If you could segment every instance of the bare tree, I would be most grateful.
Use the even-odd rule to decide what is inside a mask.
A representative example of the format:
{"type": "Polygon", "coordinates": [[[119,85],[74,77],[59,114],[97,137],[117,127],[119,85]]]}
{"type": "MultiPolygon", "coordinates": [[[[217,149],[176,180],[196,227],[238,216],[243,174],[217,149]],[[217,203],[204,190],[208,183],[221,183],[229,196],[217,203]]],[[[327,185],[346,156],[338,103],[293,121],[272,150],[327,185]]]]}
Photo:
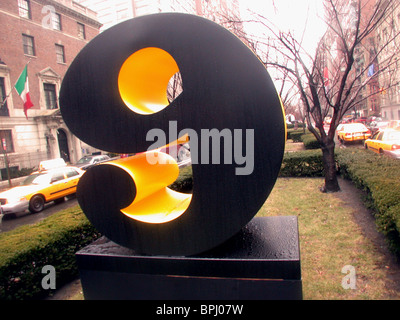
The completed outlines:
{"type": "MultiPolygon", "coordinates": [[[[298,39],[290,32],[282,31],[261,15],[257,15],[257,23],[261,24],[269,35],[263,42],[257,39],[257,44],[265,50],[262,54],[258,54],[265,66],[277,68],[287,75],[285,81],[291,81],[297,86],[305,111],[308,128],[314,135],[320,144],[323,156],[325,176],[325,181],[322,191],[329,192],[335,192],[340,190],[336,174],[336,168],[334,152],[335,148],[335,132],[343,116],[365,100],[379,93],[371,91],[367,94],[360,94],[365,87],[378,79],[380,74],[390,72],[397,60],[393,57],[398,53],[394,52],[379,61],[382,52],[399,37],[399,32],[393,32],[382,42],[377,47],[374,33],[390,14],[398,4],[394,2],[385,0],[325,0],[325,20],[327,27],[327,31],[318,43],[315,53],[307,52],[302,45],[304,34],[298,39]],[[369,53],[363,64],[358,64],[356,60],[361,47],[368,47],[369,53]],[[324,127],[324,120],[327,115],[331,115],[332,119],[328,129],[324,127]],[[371,65],[374,70],[371,74],[371,65]]],[[[390,87],[399,84],[398,79],[384,85],[390,87]]]]}
{"type": "Polygon", "coordinates": [[[174,100],[182,93],[183,89],[182,84],[182,79],[181,74],[179,71],[173,75],[169,81],[167,88],[167,98],[170,104],[173,100],[174,100]]]}

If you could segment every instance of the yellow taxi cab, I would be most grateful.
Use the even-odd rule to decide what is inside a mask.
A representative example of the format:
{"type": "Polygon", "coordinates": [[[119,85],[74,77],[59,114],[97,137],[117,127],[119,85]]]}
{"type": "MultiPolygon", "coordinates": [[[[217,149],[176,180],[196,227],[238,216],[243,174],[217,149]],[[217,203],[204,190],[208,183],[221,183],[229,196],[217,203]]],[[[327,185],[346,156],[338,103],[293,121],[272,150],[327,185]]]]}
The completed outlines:
{"type": "Polygon", "coordinates": [[[377,132],[369,139],[366,140],[364,145],[366,149],[369,149],[377,153],[382,154],[386,153],[391,156],[395,158],[400,158],[400,130],[390,129],[386,129],[377,132]]]}
{"type": "Polygon", "coordinates": [[[26,178],[20,185],[0,193],[0,203],[3,214],[21,212],[27,209],[32,213],[36,213],[42,211],[45,203],[52,201],[58,202],[63,200],[65,196],[71,195],[76,192],[76,187],[84,171],[78,168],[69,166],[55,168],[45,169],[41,165],[42,170],[33,173],[26,178]]]}
{"type": "Polygon", "coordinates": [[[387,124],[387,128],[395,129],[399,130],[400,128],[400,120],[390,120],[388,126],[387,124]]]}
{"type": "Polygon", "coordinates": [[[345,123],[347,124],[342,124],[338,126],[338,132],[337,130],[338,139],[341,143],[355,141],[363,141],[367,139],[371,136],[371,132],[370,131],[364,124],[360,123],[345,123]]]}

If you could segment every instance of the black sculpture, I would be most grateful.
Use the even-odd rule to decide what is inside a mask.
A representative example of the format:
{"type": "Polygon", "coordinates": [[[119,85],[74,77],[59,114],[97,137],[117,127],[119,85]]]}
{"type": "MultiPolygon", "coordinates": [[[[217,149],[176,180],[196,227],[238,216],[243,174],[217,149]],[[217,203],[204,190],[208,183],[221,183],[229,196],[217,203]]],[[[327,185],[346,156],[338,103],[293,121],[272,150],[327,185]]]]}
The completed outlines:
{"type": "MultiPolygon", "coordinates": [[[[171,219],[151,220],[141,219],[120,210],[130,206],[146,186],[144,178],[136,179],[137,175],[148,174],[164,165],[171,173],[166,182],[177,174],[177,166],[168,157],[164,159],[167,164],[144,163],[145,154],[111,163],[102,164],[89,169],[81,179],[77,192],[79,203],[89,219],[98,230],[116,243],[134,249],[138,254],[160,255],[193,255],[214,248],[233,236],[252,219],[266,200],[273,187],[280,169],[285,143],[285,127],[283,109],[278,95],[267,71],[250,49],[237,37],[222,27],[207,19],[185,14],[170,13],[139,17],[119,24],[103,32],[90,42],[76,57],[65,76],[60,93],[60,106],[63,118],[70,129],[78,138],[99,149],[119,153],[142,153],[157,145],[147,135],[154,127],[166,133],[171,132],[171,125],[175,125],[178,136],[168,135],[166,143],[170,143],[189,134],[190,144],[197,144],[197,163],[192,163],[194,186],[192,196],[184,199],[183,209],[171,219]],[[169,104],[159,92],[178,69],[182,78],[183,92],[169,104]],[[242,162],[229,160],[229,154],[242,158],[242,162]],[[243,159],[246,153],[251,164],[246,169],[243,159]],[[212,160],[215,153],[220,154],[220,162],[212,160]],[[236,150],[235,143],[243,147],[236,150]],[[218,142],[212,142],[216,135],[218,142]]],[[[146,212],[155,217],[159,212],[151,212],[151,204],[156,204],[168,191],[165,184],[147,192],[146,212]]],[[[158,180],[152,175],[155,186],[158,180]]]]}

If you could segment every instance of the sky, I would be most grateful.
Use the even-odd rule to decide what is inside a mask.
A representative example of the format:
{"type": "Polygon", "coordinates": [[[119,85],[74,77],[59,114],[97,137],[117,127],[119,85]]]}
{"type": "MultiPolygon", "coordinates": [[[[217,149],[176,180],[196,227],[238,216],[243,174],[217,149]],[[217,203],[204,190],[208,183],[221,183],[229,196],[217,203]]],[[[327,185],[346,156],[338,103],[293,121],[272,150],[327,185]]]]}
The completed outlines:
{"type": "MultiPolygon", "coordinates": [[[[249,17],[246,8],[265,17],[283,31],[291,30],[299,39],[301,36],[306,25],[306,36],[303,41],[303,44],[306,49],[314,50],[319,39],[321,38],[326,26],[323,20],[323,1],[319,0],[273,0],[266,0],[262,1],[258,0],[241,0],[240,4],[242,11],[241,15],[244,20],[249,17]]],[[[256,28],[254,23],[248,26],[252,32],[261,33],[264,31],[260,27],[256,28]]]]}

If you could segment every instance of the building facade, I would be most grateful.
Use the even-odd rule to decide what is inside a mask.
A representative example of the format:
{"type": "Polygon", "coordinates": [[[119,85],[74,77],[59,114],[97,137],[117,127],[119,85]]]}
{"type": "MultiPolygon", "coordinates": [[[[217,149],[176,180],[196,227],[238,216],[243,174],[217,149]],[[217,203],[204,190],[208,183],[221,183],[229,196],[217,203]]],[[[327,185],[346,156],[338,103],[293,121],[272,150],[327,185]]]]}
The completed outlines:
{"type": "MultiPolygon", "coordinates": [[[[340,85],[343,73],[346,69],[348,59],[346,55],[346,48],[343,40],[346,39],[346,47],[353,42],[357,30],[364,30],[368,21],[367,17],[371,17],[375,9],[375,1],[361,0],[339,0],[336,4],[337,15],[327,19],[330,26],[325,37],[325,55],[327,80],[332,87],[330,92],[335,92],[340,85]],[[361,2],[361,13],[363,17],[358,22],[358,6],[361,2]],[[341,30],[337,33],[333,30],[341,30]],[[339,21],[335,21],[336,17],[339,21]]],[[[380,101],[378,77],[374,75],[377,66],[376,53],[375,30],[372,30],[362,42],[357,44],[353,54],[354,61],[344,88],[351,91],[351,98],[355,101],[349,112],[356,118],[362,117],[366,117],[379,114],[380,101]]]]}
{"type": "Polygon", "coordinates": [[[379,79],[381,102],[381,116],[389,120],[400,120],[400,50],[400,3],[397,1],[392,1],[386,0],[391,4],[391,9],[382,21],[382,23],[378,26],[376,34],[376,40],[377,46],[380,52],[379,57],[379,65],[387,67],[379,74],[379,79]]]}
{"type": "MultiPolygon", "coordinates": [[[[399,1],[381,0],[339,0],[337,4],[344,33],[354,37],[356,31],[357,9],[359,3],[362,11],[357,32],[370,28],[372,29],[354,49],[354,62],[348,82],[354,81],[351,90],[357,93],[356,103],[350,112],[355,116],[360,117],[380,116],[389,120],[395,120],[400,119],[400,55],[399,51],[400,39],[400,5],[399,1]],[[371,28],[371,17],[375,17],[377,25],[371,28]]],[[[345,57],[340,52],[344,52],[340,39],[336,32],[330,30],[326,37],[326,54],[329,58],[327,66],[331,78],[340,73],[345,57]]]]}
{"type": "Polygon", "coordinates": [[[81,4],[97,12],[98,16],[98,20],[103,24],[101,31],[105,30],[110,27],[125,20],[144,15],[165,12],[179,12],[193,14],[201,16],[222,24],[226,17],[235,17],[238,21],[240,16],[239,4],[238,0],[150,0],[76,0],[81,4]]]}
{"type": "MultiPolygon", "coordinates": [[[[92,151],[89,146],[85,145],[70,132],[64,123],[59,110],[58,95],[63,77],[70,64],[81,49],[93,38],[98,34],[101,26],[95,12],[72,0],[1,0],[0,5],[0,23],[2,27],[0,38],[0,137],[7,156],[10,168],[15,169],[32,168],[37,167],[40,161],[55,158],[62,157],[67,161],[72,163],[77,161],[83,153],[92,151]],[[27,118],[24,113],[23,102],[14,87],[18,78],[26,65],[28,72],[29,91],[33,107],[27,110],[27,118]]],[[[5,157],[0,156],[0,168],[4,179],[5,157]]]]}

